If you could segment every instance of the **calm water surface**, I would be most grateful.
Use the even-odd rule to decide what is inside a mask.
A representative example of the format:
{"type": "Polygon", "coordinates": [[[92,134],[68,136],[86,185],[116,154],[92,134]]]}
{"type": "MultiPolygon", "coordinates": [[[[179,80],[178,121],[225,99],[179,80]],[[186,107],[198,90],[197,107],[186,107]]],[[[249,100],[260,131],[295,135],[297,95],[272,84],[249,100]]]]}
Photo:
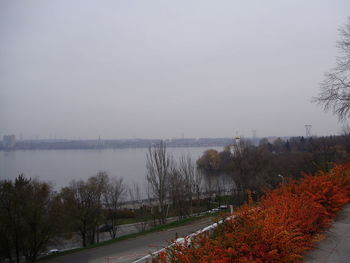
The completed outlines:
{"type": "MultiPolygon", "coordinates": [[[[40,150],[18,151],[0,151],[0,179],[14,179],[18,174],[23,173],[27,177],[37,178],[41,180],[51,182],[57,190],[68,185],[71,180],[76,179],[86,179],[100,171],[106,171],[112,176],[123,177],[125,182],[129,185],[136,183],[143,184],[146,172],[146,155],[147,149],[143,148],[137,148],[135,149],[116,149],[94,150],[40,150]]],[[[174,157],[177,158],[183,154],[190,154],[194,161],[209,147],[189,147],[187,148],[168,148],[169,152],[173,153],[174,157]]],[[[222,147],[211,147],[218,150],[222,150],[222,147]]]]}

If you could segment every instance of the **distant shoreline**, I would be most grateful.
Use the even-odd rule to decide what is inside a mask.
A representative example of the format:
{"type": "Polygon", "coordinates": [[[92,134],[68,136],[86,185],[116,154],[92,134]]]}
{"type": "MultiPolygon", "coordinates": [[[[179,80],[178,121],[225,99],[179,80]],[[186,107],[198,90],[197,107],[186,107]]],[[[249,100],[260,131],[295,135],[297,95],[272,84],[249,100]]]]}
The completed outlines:
{"type": "MultiPolygon", "coordinates": [[[[16,142],[15,146],[11,148],[4,148],[1,144],[0,151],[32,150],[92,150],[117,149],[148,148],[159,143],[162,139],[126,139],[124,140],[24,140],[16,142]]],[[[177,147],[223,147],[232,143],[233,138],[198,138],[200,139],[192,138],[187,139],[172,139],[164,140],[168,147],[174,148],[177,147]]]]}

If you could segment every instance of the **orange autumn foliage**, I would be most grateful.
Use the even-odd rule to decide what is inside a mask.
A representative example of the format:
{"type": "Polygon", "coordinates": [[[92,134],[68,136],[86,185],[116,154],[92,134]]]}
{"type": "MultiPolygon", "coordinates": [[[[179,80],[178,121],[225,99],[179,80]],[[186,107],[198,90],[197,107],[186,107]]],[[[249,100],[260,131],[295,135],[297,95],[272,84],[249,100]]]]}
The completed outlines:
{"type": "Polygon", "coordinates": [[[320,239],[320,233],[327,228],[342,206],[350,201],[350,163],[342,165],[337,165],[328,173],[319,172],[316,176],[306,175],[300,181],[292,180],[276,189],[266,193],[258,203],[250,202],[240,207],[236,212],[234,218],[219,225],[213,236],[201,235],[192,240],[190,247],[187,242],[183,244],[176,244],[168,248],[157,257],[153,258],[151,262],[181,262],[188,263],[197,262],[202,263],[206,262],[219,263],[236,262],[240,263],[247,262],[263,263],[268,262],[302,262],[302,253],[313,247],[316,241],[320,239]]]}

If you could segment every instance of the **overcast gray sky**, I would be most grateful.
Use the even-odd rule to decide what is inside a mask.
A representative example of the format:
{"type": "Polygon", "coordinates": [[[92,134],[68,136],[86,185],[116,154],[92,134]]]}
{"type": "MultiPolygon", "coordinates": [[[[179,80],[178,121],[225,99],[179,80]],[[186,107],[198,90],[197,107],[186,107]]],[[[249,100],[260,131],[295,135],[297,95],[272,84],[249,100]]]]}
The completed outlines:
{"type": "Polygon", "coordinates": [[[0,135],[22,133],[25,138],[41,137],[74,138],[130,138],[163,138],[180,137],[183,132],[186,137],[227,137],[237,133],[250,137],[254,129],[258,136],[278,135],[305,135],[304,124],[313,124],[312,133],[319,135],[337,134],[341,126],[336,118],[311,102],[312,97],[317,95],[319,86],[325,72],[335,65],[335,57],[339,54],[336,45],[339,26],[345,24],[350,13],[350,0],[277,0],[203,1],[179,0],[169,1],[97,0],[93,1],[81,0],[32,1],[0,0],[0,135]]]}

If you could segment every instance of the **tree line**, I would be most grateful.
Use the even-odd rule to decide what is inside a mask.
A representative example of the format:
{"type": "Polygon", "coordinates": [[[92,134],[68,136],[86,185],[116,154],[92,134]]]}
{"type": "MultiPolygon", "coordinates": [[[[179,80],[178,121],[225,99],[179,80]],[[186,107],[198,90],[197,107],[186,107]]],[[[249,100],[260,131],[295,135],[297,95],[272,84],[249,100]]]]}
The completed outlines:
{"type": "Polygon", "coordinates": [[[28,262],[34,262],[45,249],[49,242],[54,240],[59,234],[76,232],[81,236],[82,246],[95,243],[98,238],[98,228],[103,223],[108,224],[111,237],[116,237],[118,211],[123,195],[126,190],[122,179],[109,177],[105,172],[100,172],[96,175],[91,177],[87,181],[79,180],[73,180],[69,186],[62,188],[60,192],[55,192],[50,184],[27,178],[20,174],[14,181],[6,180],[0,180],[0,258],[6,258],[11,262],[20,262],[24,260],[28,262]]]}
{"type": "Polygon", "coordinates": [[[303,138],[305,137],[294,137],[284,140],[277,138],[274,142],[270,142],[266,139],[261,139],[258,145],[254,145],[248,140],[241,139],[240,141],[227,146],[220,152],[213,149],[206,150],[203,154],[197,161],[197,166],[205,172],[213,174],[224,173],[228,175],[232,180],[232,192],[238,202],[246,197],[244,193],[248,189],[252,191],[258,198],[264,191],[264,189],[271,189],[289,178],[297,179],[304,173],[312,174],[320,170],[327,171],[336,163],[344,163],[350,158],[350,133],[348,129],[340,136],[316,137],[303,138]]]}

